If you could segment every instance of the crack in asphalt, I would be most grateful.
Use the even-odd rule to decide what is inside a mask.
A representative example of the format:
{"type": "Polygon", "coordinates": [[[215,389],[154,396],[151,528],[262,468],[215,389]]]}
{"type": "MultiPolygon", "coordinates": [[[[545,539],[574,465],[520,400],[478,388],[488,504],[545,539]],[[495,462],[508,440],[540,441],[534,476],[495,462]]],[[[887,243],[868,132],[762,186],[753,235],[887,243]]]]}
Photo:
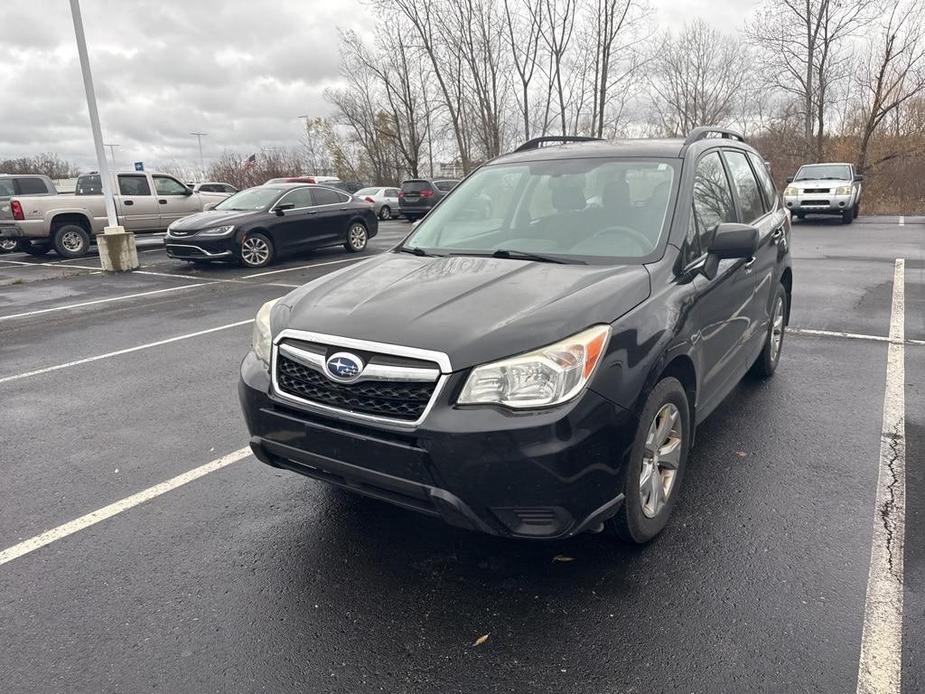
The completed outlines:
{"type": "Polygon", "coordinates": [[[883,432],[882,436],[887,440],[890,450],[890,455],[886,463],[891,476],[887,489],[889,496],[883,503],[879,511],[886,537],[886,546],[889,574],[895,582],[902,584],[901,570],[894,565],[894,550],[896,519],[896,488],[901,483],[896,468],[897,462],[903,453],[904,445],[904,423],[901,418],[895,425],[893,432],[883,432]]]}

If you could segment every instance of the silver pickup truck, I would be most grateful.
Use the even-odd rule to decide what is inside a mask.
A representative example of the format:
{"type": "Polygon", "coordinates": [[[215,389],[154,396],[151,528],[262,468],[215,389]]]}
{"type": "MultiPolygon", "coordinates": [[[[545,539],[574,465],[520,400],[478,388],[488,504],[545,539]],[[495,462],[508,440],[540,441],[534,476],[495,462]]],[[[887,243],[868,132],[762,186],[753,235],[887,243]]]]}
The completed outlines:
{"type": "Polygon", "coordinates": [[[858,216],[861,199],[863,176],[857,174],[853,165],[845,163],[822,163],[802,165],[796,175],[787,179],[788,184],[783,195],[785,205],[793,215],[802,220],[809,214],[840,215],[843,224],[850,224],[858,216]]]}
{"type": "MultiPolygon", "coordinates": [[[[107,223],[100,176],[94,173],[78,177],[75,194],[46,197],[13,197],[10,201],[11,223],[0,224],[0,238],[17,238],[19,250],[41,257],[52,249],[65,258],[77,258],[86,254],[90,247],[91,236],[102,232],[107,223]]],[[[169,224],[183,217],[202,211],[224,199],[227,195],[218,193],[194,192],[174,177],[166,174],[143,172],[113,173],[113,186],[118,221],[127,230],[138,232],[156,232],[165,230],[169,224]]]]}

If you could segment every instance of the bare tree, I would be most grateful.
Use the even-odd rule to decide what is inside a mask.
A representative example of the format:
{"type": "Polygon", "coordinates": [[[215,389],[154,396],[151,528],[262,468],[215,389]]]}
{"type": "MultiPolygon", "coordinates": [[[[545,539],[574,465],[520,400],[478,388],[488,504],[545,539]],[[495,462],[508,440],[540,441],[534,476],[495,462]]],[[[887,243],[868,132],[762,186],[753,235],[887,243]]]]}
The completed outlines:
{"type": "Polygon", "coordinates": [[[562,134],[568,134],[567,117],[567,110],[564,83],[564,69],[565,57],[575,29],[578,4],[578,0],[544,0],[544,16],[545,20],[540,26],[541,35],[549,52],[550,62],[550,70],[549,79],[555,86],[555,92],[558,98],[559,116],[562,134]]]}
{"type": "Polygon", "coordinates": [[[540,31],[543,19],[543,0],[521,0],[520,12],[511,10],[510,0],[503,0],[504,8],[504,23],[507,30],[506,36],[511,53],[512,62],[519,78],[520,90],[518,105],[523,121],[523,140],[529,140],[531,128],[530,101],[530,86],[536,71],[539,56],[540,38],[540,31]]]}
{"type": "Polygon", "coordinates": [[[908,101],[925,92],[925,42],[922,37],[924,9],[921,3],[913,1],[893,6],[889,13],[880,25],[878,33],[869,41],[868,60],[857,80],[861,95],[863,120],[860,143],[856,163],[858,171],[864,172],[867,167],[871,140],[886,119],[908,101]]]}
{"type": "Polygon", "coordinates": [[[0,160],[0,173],[17,174],[43,174],[54,180],[73,178],[79,175],[79,166],[65,160],[53,153],[42,153],[31,157],[12,158],[0,160]]]}
{"type": "Polygon", "coordinates": [[[677,36],[666,35],[660,44],[650,72],[649,81],[653,104],[666,134],[673,136],[685,134],[698,125],[723,124],[734,117],[738,97],[748,75],[746,50],[743,44],[735,38],[724,34],[699,19],[686,25],[677,36]]]}

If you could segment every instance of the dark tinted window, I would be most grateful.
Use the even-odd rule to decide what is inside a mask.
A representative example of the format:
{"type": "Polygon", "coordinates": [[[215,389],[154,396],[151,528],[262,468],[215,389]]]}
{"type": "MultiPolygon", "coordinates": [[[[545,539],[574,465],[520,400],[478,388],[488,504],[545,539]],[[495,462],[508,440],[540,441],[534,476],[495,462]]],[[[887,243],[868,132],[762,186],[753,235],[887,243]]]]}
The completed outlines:
{"type": "Polygon", "coordinates": [[[326,188],[315,188],[311,190],[315,205],[323,205],[340,203],[349,200],[349,196],[347,196],[334,190],[326,188]]]}
{"type": "Polygon", "coordinates": [[[233,186],[225,184],[225,185],[221,186],[221,190],[218,192],[222,192],[230,194],[237,192],[237,191],[233,186]]]}
{"type": "Polygon", "coordinates": [[[45,182],[42,179],[33,177],[18,178],[19,195],[34,195],[45,194],[49,192],[45,182]]]}
{"type": "Polygon", "coordinates": [[[457,185],[458,181],[436,181],[434,184],[437,189],[444,192],[447,192],[451,190],[457,185]]]}
{"type": "Polygon", "coordinates": [[[188,190],[184,185],[172,177],[164,176],[153,176],[154,184],[158,195],[185,195],[188,190]]]}
{"type": "Polygon", "coordinates": [[[420,192],[426,190],[432,190],[430,183],[426,181],[416,180],[411,181],[406,181],[402,183],[401,190],[407,192],[420,192]]]}
{"type": "Polygon", "coordinates": [[[16,194],[14,189],[13,180],[11,179],[0,179],[0,197],[12,197],[16,194]]]}
{"type": "Polygon", "coordinates": [[[75,191],[76,195],[102,195],[101,180],[98,174],[89,175],[78,177],[75,191]]]}
{"type": "Polygon", "coordinates": [[[762,217],[765,213],[762,196],[759,190],[757,181],[744,153],[727,151],[724,154],[729,168],[731,177],[735,184],[743,222],[750,223],[762,217]]]}
{"type": "Polygon", "coordinates": [[[118,175],[120,194],[130,196],[146,196],[151,195],[150,188],[146,177],[139,175],[118,175]]]}
{"type": "Polygon", "coordinates": [[[699,231],[696,214],[692,209],[692,213],[687,234],[685,240],[683,251],[684,256],[683,263],[687,265],[701,256],[703,252],[701,247],[699,231]]]}
{"type": "Polygon", "coordinates": [[[303,208],[313,206],[313,198],[311,190],[308,188],[300,188],[295,190],[291,191],[281,198],[277,204],[284,203],[291,203],[296,208],[303,208]]]}
{"type": "Polygon", "coordinates": [[[701,246],[705,248],[709,242],[709,237],[718,224],[737,221],[730,186],[718,152],[711,152],[703,157],[698,163],[695,176],[693,196],[694,200],[694,214],[701,246]]]}
{"type": "Polygon", "coordinates": [[[397,198],[399,193],[399,190],[395,188],[390,188],[386,190],[385,196],[391,198],[397,198]]]}
{"type": "Polygon", "coordinates": [[[759,184],[764,192],[766,202],[769,210],[773,210],[777,209],[779,197],[775,185],[765,162],[759,157],[751,153],[748,155],[758,179],[759,184]]]}

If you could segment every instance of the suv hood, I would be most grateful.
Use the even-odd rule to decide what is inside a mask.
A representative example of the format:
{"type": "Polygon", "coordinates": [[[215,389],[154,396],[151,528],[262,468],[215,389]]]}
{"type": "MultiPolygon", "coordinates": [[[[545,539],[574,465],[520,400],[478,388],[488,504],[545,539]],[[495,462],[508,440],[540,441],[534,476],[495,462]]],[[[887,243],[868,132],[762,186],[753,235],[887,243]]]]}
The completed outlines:
{"type": "Polygon", "coordinates": [[[292,308],[288,319],[280,322],[282,327],[440,351],[449,355],[454,371],[534,349],[559,340],[597,323],[610,323],[641,303],[650,293],[649,274],[643,265],[617,266],[569,265],[477,257],[420,257],[396,253],[386,253],[311,282],[286,296],[282,303],[292,308]]]}
{"type": "Polygon", "coordinates": [[[190,215],[172,223],[171,229],[186,231],[198,230],[247,221],[256,213],[262,212],[260,211],[209,210],[190,215]]]}
{"type": "Polygon", "coordinates": [[[838,187],[849,186],[854,185],[853,181],[849,180],[817,179],[805,180],[795,181],[789,184],[788,187],[792,186],[799,190],[803,190],[808,188],[813,189],[834,189],[838,187]]]}

